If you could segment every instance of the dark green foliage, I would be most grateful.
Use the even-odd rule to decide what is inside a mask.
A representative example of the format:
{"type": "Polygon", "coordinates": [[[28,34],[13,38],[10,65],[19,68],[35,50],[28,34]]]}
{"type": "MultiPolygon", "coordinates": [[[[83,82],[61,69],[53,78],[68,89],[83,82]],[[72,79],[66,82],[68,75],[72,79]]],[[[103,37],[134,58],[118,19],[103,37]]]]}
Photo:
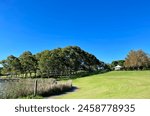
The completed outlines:
{"type": "Polygon", "coordinates": [[[30,75],[31,78],[31,73],[33,73],[34,72],[36,76],[36,73],[38,65],[37,61],[35,56],[33,55],[32,54],[30,51],[27,51],[23,53],[19,58],[23,71],[24,75],[25,73],[25,78],[28,72],[30,75]]]}
{"type": "Polygon", "coordinates": [[[114,70],[115,66],[117,66],[118,65],[123,67],[124,70],[124,66],[125,60],[115,60],[117,61],[112,61],[112,63],[110,65],[111,70],[114,70]]]}
{"type": "Polygon", "coordinates": [[[125,60],[116,60],[118,61],[113,61],[111,65],[114,66],[121,65],[119,66],[124,66],[124,64],[125,60]]]}
{"type": "Polygon", "coordinates": [[[1,63],[3,66],[3,71],[2,69],[3,72],[8,74],[12,76],[12,75],[16,75],[21,72],[22,68],[21,69],[21,64],[18,58],[12,55],[11,55],[9,56],[8,56],[6,60],[1,61],[1,63]]]}
{"type": "Polygon", "coordinates": [[[0,67],[0,77],[2,74],[2,67],[0,67]]]}
{"type": "Polygon", "coordinates": [[[80,47],[76,46],[67,46],[69,47],[55,49],[53,50],[46,50],[41,52],[34,55],[29,51],[26,51],[19,56],[19,58],[16,57],[12,55],[6,58],[8,59],[1,61],[1,63],[3,66],[3,72],[5,75],[9,75],[13,76],[16,75],[16,77],[33,77],[33,73],[35,78],[36,76],[41,77],[46,77],[48,78],[53,77],[57,78],[64,77],[64,76],[71,77],[74,75],[78,75],[79,72],[85,71],[89,73],[96,72],[100,70],[104,70],[108,68],[106,64],[105,63],[100,61],[93,55],[81,49],[80,47]]]}
{"type": "Polygon", "coordinates": [[[56,77],[69,76],[77,74],[78,72],[82,70],[90,72],[94,72],[99,70],[99,68],[103,67],[104,63],[103,63],[96,58],[95,56],[84,51],[80,48],[76,46],[71,46],[64,48],[60,48],[49,51],[49,50],[44,51],[36,55],[39,61],[39,68],[42,76],[52,77],[56,77]]]}

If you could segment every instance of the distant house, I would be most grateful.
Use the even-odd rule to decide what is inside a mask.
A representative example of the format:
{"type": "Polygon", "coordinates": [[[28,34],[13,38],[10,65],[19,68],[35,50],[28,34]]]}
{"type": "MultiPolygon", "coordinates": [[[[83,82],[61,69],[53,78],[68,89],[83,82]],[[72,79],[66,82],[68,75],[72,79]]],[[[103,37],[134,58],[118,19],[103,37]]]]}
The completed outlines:
{"type": "Polygon", "coordinates": [[[113,68],[117,71],[122,69],[123,67],[119,65],[118,65],[113,68]]]}

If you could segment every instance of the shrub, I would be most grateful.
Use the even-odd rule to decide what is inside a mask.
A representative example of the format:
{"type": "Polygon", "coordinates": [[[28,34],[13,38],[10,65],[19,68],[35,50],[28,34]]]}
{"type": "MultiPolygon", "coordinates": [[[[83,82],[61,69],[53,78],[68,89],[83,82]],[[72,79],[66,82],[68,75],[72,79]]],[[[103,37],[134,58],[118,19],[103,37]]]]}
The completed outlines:
{"type": "MultiPolygon", "coordinates": [[[[0,82],[2,87],[0,89],[0,98],[7,99],[12,98],[10,99],[14,98],[30,96],[32,96],[34,93],[35,79],[21,79],[21,81],[20,79],[18,83],[17,81],[11,82],[4,82],[2,83],[0,82]]],[[[37,79],[37,91],[36,95],[47,96],[58,94],[60,94],[69,90],[72,88],[72,81],[68,81],[63,83],[62,82],[58,82],[54,79],[37,79]]]]}

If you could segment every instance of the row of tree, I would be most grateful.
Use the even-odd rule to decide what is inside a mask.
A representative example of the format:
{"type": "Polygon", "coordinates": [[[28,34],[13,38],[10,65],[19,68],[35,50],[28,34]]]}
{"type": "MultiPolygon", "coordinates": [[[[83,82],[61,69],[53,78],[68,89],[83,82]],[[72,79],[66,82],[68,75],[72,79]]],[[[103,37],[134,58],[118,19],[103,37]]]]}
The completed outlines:
{"type": "Polygon", "coordinates": [[[61,76],[72,75],[81,72],[81,71],[92,72],[105,69],[108,66],[103,62],[99,61],[95,56],[83,50],[79,47],[75,46],[70,46],[68,47],[55,49],[53,50],[46,50],[41,52],[34,55],[29,51],[27,51],[22,54],[18,57],[16,57],[12,55],[8,56],[7,59],[1,61],[2,66],[3,64],[3,68],[2,70],[3,74],[8,75],[14,76],[14,75],[22,77],[27,77],[27,75],[30,75],[30,77],[34,74],[35,78],[38,74],[38,76],[45,77],[56,77],[61,76]]]}
{"type": "Polygon", "coordinates": [[[143,51],[141,50],[134,51],[136,50],[131,50],[128,54],[126,58],[124,59],[126,60],[121,60],[113,61],[110,66],[111,66],[111,70],[112,69],[116,66],[118,65],[122,66],[122,69],[127,70],[143,70],[150,69],[150,56],[143,51]]]}

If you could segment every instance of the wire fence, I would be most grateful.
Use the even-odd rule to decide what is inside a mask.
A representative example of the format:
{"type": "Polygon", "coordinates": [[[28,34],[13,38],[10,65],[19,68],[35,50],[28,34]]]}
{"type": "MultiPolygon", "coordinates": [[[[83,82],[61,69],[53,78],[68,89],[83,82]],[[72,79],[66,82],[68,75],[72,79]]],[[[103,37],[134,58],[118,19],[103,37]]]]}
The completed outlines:
{"type": "Polygon", "coordinates": [[[22,97],[32,95],[36,96],[37,95],[44,96],[48,96],[62,93],[63,92],[70,90],[72,87],[72,81],[61,82],[57,81],[54,79],[18,79],[13,79],[7,80],[9,79],[0,79],[0,99],[10,99],[22,97]]]}

